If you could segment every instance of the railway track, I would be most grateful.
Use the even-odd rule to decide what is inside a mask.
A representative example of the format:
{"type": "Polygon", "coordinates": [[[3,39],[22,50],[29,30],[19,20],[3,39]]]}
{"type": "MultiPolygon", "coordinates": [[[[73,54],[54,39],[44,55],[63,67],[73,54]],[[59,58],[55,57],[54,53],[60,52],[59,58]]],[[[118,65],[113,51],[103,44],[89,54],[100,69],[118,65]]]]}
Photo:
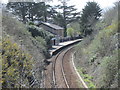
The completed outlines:
{"type": "Polygon", "coordinates": [[[51,60],[51,64],[50,64],[46,67],[45,76],[45,87],[50,88],[86,88],[81,81],[76,73],[75,69],[73,68],[72,55],[73,50],[71,50],[75,47],[73,46],[79,42],[81,41],[76,41],[78,42],[72,43],[61,48],[56,50],[57,51],[52,52],[52,58],[49,59],[50,62],[51,60]]]}
{"type": "MultiPolygon", "coordinates": [[[[57,65],[59,65],[59,67],[61,67],[60,69],[61,69],[60,71],[61,71],[62,78],[61,78],[62,82],[65,82],[61,84],[63,85],[63,88],[70,88],[70,86],[66,77],[67,77],[64,70],[64,64],[63,63],[64,63],[64,59],[66,54],[67,54],[70,50],[73,49],[73,47],[67,49],[63,51],[63,50],[56,55],[55,59],[52,65],[52,69],[53,71],[52,71],[52,80],[53,80],[53,84],[52,84],[53,86],[52,86],[53,88],[58,88],[59,86],[58,84],[60,84],[60,83],[58,83],[59,81],[57,80],[58,77],[57,77],[57,75],[56,75],[58,71],[56,71],[57,70],[56,67],[57,67],[57,65]],[[58,58],[61,57],[61,60],[58,58]],[[56,64],[59,63],[59,64],[56,64]],[[64,85],[63,85],[64,84],[64,85]]],[[[61,87],[61,86],[60,87],[61,87]]]]}

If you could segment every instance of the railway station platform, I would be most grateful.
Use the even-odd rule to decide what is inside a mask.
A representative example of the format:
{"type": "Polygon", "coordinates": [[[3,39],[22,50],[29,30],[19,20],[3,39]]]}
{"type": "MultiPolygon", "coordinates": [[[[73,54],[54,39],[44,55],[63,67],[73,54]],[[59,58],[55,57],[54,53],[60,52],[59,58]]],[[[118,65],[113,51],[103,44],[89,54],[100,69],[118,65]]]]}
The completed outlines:
{"type": "Polygon", "coordinates": [[[51,49],[50,48],[49,52],[52,56],[52,53],[61,48],[67,45],[77,42],[83,40],[81,39],[75,39],[77,40],[73,40],[64,42],[59,43],[59,45],[53,45],[51,49]]]}

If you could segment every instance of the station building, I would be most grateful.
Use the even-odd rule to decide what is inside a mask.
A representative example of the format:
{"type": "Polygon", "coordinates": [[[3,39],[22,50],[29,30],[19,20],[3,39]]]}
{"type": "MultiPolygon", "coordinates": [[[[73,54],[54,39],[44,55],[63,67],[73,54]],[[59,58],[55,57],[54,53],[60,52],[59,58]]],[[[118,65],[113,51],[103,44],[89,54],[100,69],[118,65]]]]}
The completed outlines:
{"type": "Polygon", "coordinates": [[[64,28],[61,27],[57,25],[51,23],[43,22],[42,22],[38,25],[41,27],[43,27],[43,29],[48,31],[54,34],[55,35],[59,35],[60,37],[64,37],[64,28]]]}
{"type": "Polygon", "coordinates": [[[45,30],[52,33],[53,35],[54,33],[54,38],[51,39],[53,40],[51,40],[53,45],[58,45],[60,41],[60,39],[64,37],[64,28],[61,27],[57,25],[51,23],[45,22],[41,22],[40,24],[39,22],[39,27],[41,27],[45,30]]]}

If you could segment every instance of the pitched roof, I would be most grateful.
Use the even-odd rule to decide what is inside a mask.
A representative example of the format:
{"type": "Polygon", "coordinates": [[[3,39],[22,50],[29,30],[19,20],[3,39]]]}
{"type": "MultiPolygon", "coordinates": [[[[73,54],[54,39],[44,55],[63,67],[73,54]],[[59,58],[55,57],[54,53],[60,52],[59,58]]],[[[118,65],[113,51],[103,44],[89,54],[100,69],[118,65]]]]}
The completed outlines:
{"type": "Polygon", "coordinates": [[[43,22],[41,23],[45,25],[46,25],[54,29],[58,30],[65,29],[59,26],[51,23],[43,22]]]}

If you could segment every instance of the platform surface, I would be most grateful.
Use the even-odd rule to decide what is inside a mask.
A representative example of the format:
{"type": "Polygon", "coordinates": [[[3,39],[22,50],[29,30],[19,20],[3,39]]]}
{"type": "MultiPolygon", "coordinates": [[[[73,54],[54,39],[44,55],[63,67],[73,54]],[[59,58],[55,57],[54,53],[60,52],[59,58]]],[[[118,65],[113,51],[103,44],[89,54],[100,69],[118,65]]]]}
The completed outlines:
{"type": "Polygon", "coordinates": [[[76,39],[78,40],[74,40],[63,42],[59,43],[59,45],[54,45],[53,44],[52,49],[49,50],[49,51],[52,56],[52,53],[58,49],[70,44],[78,41],[81,41],[83,39],[76,39]]]}

